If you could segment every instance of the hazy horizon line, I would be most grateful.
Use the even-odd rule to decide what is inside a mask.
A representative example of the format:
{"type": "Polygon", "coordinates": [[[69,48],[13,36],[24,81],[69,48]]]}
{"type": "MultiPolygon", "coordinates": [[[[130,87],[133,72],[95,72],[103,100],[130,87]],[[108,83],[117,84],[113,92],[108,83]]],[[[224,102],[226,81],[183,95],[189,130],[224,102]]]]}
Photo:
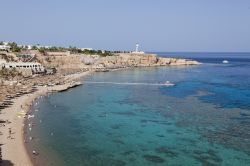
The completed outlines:
{"type": "MultiPolygon", "coordinates": [[[[185,51],[172,50],[170,51],[158,51],[154,50],[154,51],[149,50],[151,51],[146,51],[141,49],[141,51],[143,51],[147,53],[250,53],[250,49],[249,51],[189,51],[191,50],[185,51]]],[[[72,47],[81,48],[91,48],[95,50],[103,50],[103,49],[96,48],[92,47],[82,47],[71,45],[66,46],[58,45],[42,44],[36,43],[38,44],[30,44],[32,43],[26,44],[25,42],[9,41],[0,40],[0,42],[6,42],[10,43],[14,42],[18,44],[19,45],[26,45],[39,46],[37,45],[44,46],[57,47],[68,48],[72,47]]],[[[134,51],[133,49],[129,50],[123,49],[125,50],[121,49],[104,49],[104,50],[111,51],[134,51]]]]}

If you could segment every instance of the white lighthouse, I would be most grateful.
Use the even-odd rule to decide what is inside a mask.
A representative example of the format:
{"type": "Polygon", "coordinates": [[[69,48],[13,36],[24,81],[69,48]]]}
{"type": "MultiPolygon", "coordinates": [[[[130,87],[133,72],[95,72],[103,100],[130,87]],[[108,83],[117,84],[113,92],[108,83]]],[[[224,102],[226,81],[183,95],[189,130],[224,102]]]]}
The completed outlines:
{"type": "Polygon", "coordinates": [[[139,52],[139,44],[137,42],[136,47],[136,48],[135,52],[139,52]]]}
{"type": "Polygon", "coordinates": [[[144,54],[144,52],[143,51],[139,51],[139,44],[137,42],[135,51],[131,52],[134,54],[144,54]]]}

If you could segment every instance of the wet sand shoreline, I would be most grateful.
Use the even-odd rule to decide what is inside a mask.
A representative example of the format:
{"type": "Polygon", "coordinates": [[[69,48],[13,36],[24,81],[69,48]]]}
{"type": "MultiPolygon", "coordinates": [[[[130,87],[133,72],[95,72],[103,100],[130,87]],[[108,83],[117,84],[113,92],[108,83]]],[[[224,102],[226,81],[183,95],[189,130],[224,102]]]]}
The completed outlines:
{"type": "Polygon", "coordinates": [[[30,166],[34,165],[34,161],[32,161],[33,156],[28,146],[29,143],[26,138],[27,136],[27,115],[32,114],[32,104],[41,96],[45,96],[50,93],[53,93],[66,90],[75,87],[81,84],[78,82],[74,82],[92,73],[90,72],[84,72],[82,73],[74,74],[65,76],[64,79],[66,83],[62,85],[56,85],[49,87],[38,87],[36,92],[24,95],[20,97],[13,99],[13,105],[9,107],[2,110],[1,115],[1,119],[10,121],[11,123],[1,126],[2,135],[0,136],[1,140],[1,148],[2,160],[3,160],[2,164],[3,166],[11,164],[14,165],[26,166],[30,166]]]}
{"type": "Polygon", "coordinates": [[[42,124],[42,119],[38,120],[39,118],[36,113],[37,111],[41,111],[36,107],[38,103],[46,98],[48,98],[55,93],[58,93],[56,92],[50,92],[46,94],[35,99],[30,107],[28,114],[33,115],[34,115],[34,118],[28,119],[26,117],[24,124],[24,131],[23,136],[25,141],[24,142],[26,150],[30,159],[32,163],[32,165],[39,166],[49,165],[53,165],[54,161],[58,161],[57,157],[53,156],[54,157],[51,157],[51,153],[47,154],[47,153],[48,152],[43,150],[49,148],[45,146],[42,146],[43,148],[37,146],[37,142],[38,143],[40,139],[38,135],[37,134],[33,134],[33,129],[35,132],[37,126],[42,124]],[[34,149],[37,154],[33,154],[33,151],[34,149]],[[28,128],[32,127],[32,131],[28,128]]]}

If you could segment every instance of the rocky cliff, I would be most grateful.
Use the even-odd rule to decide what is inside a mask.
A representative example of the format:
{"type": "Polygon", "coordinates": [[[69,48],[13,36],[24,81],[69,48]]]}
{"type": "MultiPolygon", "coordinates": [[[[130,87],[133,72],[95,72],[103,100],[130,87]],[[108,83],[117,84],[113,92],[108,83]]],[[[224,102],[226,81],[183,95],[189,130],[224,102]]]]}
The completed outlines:
{"type": "Polygon", "coordinates": [[[111,69],[116,69],[130,67],[138,67],[161,66],[171,66],[192,65],[196,65],[200,64],[199,62],[192,60],[173,58],[167,58],[159,57],[153,54],[136,54],[124,53],[122,54],[117,54],[113,56],[109,56],[103,57],[96,55],[73,54],[66,56],[53,56],[55,55],[48,56],[44,56],[37,54],[37,59],[46,67],[55,67],[58,71],[73,72],[84,70],[90,70],[103,71],[111,69]]]}
{"type": "Polygon", "coordinates": [[[140,67],[159,66],[172,66],[191,65],[196,65],[200,64],[199,62],[192,60],[183,59],[173,58],[169,58],[157,57],[157,55],[151,54],[120,54],[116,56],[102,57],[101,57],[95,61],[92,67],[98,69],[112,69],[130,67],[140,67]]]}

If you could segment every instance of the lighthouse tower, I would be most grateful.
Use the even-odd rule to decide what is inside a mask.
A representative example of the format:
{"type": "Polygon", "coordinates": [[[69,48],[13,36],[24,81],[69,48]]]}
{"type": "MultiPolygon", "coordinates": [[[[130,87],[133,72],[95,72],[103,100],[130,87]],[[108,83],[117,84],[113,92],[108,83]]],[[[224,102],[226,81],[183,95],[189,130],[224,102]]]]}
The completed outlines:
{"type": "Polygon", "coordinates": [[[135,51],[134,51],[130,53],[137,54],[146,54],[142,51],[139,51],[139,44],[137,42],[135,51]]]}
{"type": "Polygon", "coordinates": [[[138,53],[139,51],[139,44],[137,42],[136,47],[136,48],[135,52],[138,53]]]}

